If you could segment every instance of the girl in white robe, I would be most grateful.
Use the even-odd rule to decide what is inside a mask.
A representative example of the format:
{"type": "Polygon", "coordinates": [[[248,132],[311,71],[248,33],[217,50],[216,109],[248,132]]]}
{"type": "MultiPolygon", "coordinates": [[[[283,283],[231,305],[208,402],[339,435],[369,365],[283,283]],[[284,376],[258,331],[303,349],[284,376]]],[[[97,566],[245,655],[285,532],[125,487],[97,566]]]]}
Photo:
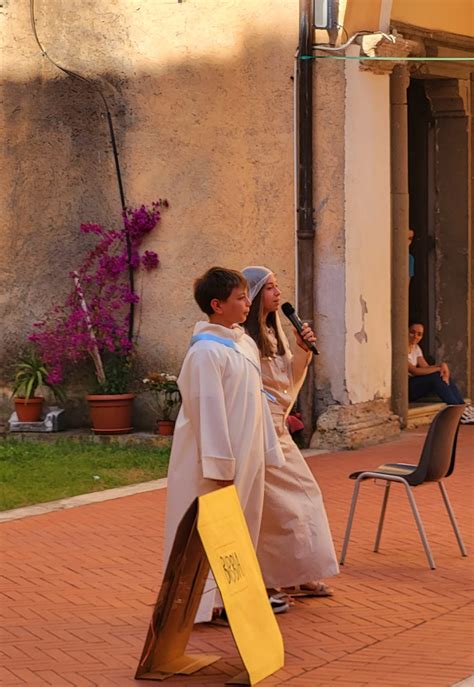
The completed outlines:
{"type": "Polygon", "coordinates": [[[292,353],[282,329],[277,311],[280,304],[280,293],[274,274],[265,267],[251,266],[242,271],[248,282],[252,307],[245,325],[247,331],[257,343],[260,352],[264,389],[277,398],[277,403],[269,406],[285,457],[285,464],[279,471],[267,466],[265,473],[265,488],[263,512],[257,554],[267,588],[285,588],[289,593],[312,596],[327,596],[333,593],[320,579],[338,574],[339,568],[321,492],[319,487],[300,451],[292,439],[286,424],[286,420],[304,380],[312,355],[305,346],[304,339],[311,343],[316,337],[306,324],[301,337],[295,332],[296,345],[292,353]]]}
{"type": "MultiPolygon", "coordinates": [[[[273,424],[267,401],[262,389],[258,350],[255,344],[235,322],[244,320],[250,305],[247,296],[247,287],[240,273],[214,268],[214,282],[221,273],[240,276],[229,297],[224,300],[225,293],[218,292],[211,309],[197,299],[200,307],[206,307],[210,322],[198,322],[195,327],[192,340],[178,379],[182,402],[175,429],[168,473],[165,549],[165,565],[169,557],[177,528],[184,514],[195,498],[232,483],[236,487],[253,543],[257,547],[263,504],[265,465],[281,466],[285,461],[273,424]]],[[[212,589],[216,584],[209,579],[195,622],[203,622],[211,619],[214,606],[219,604],[212,589]]]]}

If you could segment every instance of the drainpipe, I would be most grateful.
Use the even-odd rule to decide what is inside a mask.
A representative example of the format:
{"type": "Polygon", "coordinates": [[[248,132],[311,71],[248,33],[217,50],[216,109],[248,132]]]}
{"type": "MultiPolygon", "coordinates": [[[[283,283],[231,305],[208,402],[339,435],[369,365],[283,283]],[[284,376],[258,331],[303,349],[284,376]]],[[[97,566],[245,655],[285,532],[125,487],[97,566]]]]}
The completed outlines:
{"type": "MultiPolygon", "coordinates": [[[[312,324],[314,315],[314,237],[315,233],[313,199],[312,138],[312,89],[313,59],[302,60],[297,58],[296,74],[296,189],[297,207],[296,211],[297,257],[297,306],[300,317],[312,324]]],[[[310,364],[306,379],[299,396],[301,413],[304,422],[303,439],[305,446],[309,445],[314,426],[314,366],[310,364]]],[[[313,0],[299,0],[299,33],[298,56],[312,55],[313,31],[313,0]]]]}
{"type": "Polygon", "coordinates": [[[408,182],[408,121],[407,90],[409,83],[409,75],[406,65],[395,65],[390,79],[391,176],[391,222],[392,228],[391,293],[392,361],[392,411],[400,417],[402,427],[406,426],[408,410],[407,354],[408,340],[408,289],[409,285],[408,268],[409,189],[408,182]]]}

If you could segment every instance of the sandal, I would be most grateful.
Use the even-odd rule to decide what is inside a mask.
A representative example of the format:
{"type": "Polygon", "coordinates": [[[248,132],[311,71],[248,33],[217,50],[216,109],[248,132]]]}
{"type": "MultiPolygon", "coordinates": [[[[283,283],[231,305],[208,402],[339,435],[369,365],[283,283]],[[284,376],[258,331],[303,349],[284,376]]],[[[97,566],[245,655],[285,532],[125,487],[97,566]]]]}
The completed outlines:
{"type": "Polygon", "coordinates": [[[284,588],[284,591],[290,595],[296,597],[330,597],[334,595],[334,593],[332,589],[322,582],[318,581],[284,588]]]}

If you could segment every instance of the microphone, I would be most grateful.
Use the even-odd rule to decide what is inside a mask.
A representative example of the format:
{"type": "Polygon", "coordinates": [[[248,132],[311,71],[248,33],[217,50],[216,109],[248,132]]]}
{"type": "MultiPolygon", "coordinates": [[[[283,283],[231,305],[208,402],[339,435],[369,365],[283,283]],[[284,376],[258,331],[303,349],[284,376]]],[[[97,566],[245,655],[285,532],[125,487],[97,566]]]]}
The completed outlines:
{"type": "MultiPolygon", "coordinates": [[[[281,307],[283,313],[290,321],[296,329],[300,336],[303,327],[303,323],[297,314],[293,306],[288,302],[284,302],[281,307]]],[[[319,355],[319,351],[314,343],[309,343],[303,339],[305,344],[311,351],[315,355],[319,355]]]]}

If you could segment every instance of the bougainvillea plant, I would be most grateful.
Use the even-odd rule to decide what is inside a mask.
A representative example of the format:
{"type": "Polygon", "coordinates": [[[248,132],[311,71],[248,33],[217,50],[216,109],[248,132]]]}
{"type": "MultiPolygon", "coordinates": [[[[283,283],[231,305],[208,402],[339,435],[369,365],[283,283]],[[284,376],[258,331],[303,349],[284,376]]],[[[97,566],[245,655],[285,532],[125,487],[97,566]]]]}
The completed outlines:
{"type": "Polygon", "coordinates": [[[64,381],[66,369],[71,365],[92,357],[94,365],[98,391],[104,393],[123,393],[126,389],[131,358],[136,342],[130,327],[132,307],[140,300],[133,287],[133,274],[140,269],[153,270],[159,266],[159,257],[155,252],[148,250],[140,252],[141,243],[156,227],[161,217],[160,210],[168,205],[168,201],[159,199],[150,206],[143,205],[135,209],[125,209],[123,213],[123,229],[109,230],[98,224],[90,223],[81,224],[81,233],[97,236],[97,242],[78,269],[70,274],[72,288],[64,304],[55,306],[40,322],[35,323],[33,332],[29,338],[36,346],[49,372],[47,382],[57,385],[64,381]]]}

